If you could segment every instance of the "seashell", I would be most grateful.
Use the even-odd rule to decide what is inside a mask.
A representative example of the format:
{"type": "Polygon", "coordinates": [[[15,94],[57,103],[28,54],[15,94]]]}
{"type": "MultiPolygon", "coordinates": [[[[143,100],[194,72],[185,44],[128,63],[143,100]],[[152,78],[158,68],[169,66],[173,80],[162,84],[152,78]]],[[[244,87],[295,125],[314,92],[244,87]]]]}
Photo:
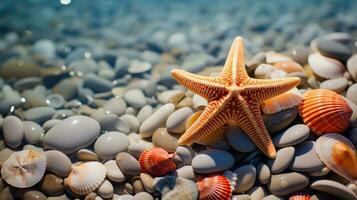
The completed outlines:
{"type": "Polygon", "coordinates": [[[300,115],[305,123],[315,134],[320,135],[327,133],[340,133],[344,131],[349,125],[349,121],[352,114],[352,109],[348,106],[347,102],[343,98],[343,97],[332,91],[325,89],[318,89],[309,91],[304,94],[304,99],[300,102],[298,107],[300,115]]]}
{"type": "Polygon", "coordinates": [[[278,69],[274,68],[274,66],[267,64],[261,64],[255,69],[254,73],[254,77],[260,79],[271,79],[282,78],[287,76],[287,74],[285,71],[278,69]]]}
{"type": "Polygon", "coordinates": [[[302,95],[300,93],[297,88],[294,88],[289,91],[277,96],[267,100],[262,103],[262,111],[267,114],[273,114],[281,111],[287,109],[291,108],[299,104],[303,99],[302,95]]]}
{"type": "Polygon", "coordinates": [[[153,148],[149,150],[145,150],[140,156],[139,161],[142,171],[142,172],[147,173],[154,176],[163,176],[176,169],[176,166],[172,158],[176,155],[174,154],[169,154],[168,152],[161,148],[153,148]]]}
{"type": "Polygon", "coordinates": [[[15,187],[20,188],[27,188],[32,186],[38,183],[42,178],[45,172],[46,168],[46,158],[44,153],[32,150],[23,150],[18,152],[13,153],[1,166],[1,175],[4,180],[9,184],[15,187]]]}
{"type": "Polygon", "coordinates": [[[289,200],[310,200],[311,199],[310,195],[306,194],[296,194],[298,195],[294,195],[290,196],[289,200]]]}
{"type": "Polygon", "coordinates": [[[292,61],[292,58],[289,57],[283,54],[272,51],[270,51],[265,53],[266,59],[266,63],[274,63],[288,61],[292,61]]]}
{"type": "Polygon", "coordinates": [[[227,200],[231,199],[231,197],[234,186],[232,188],[231,181],[225,176],[217,174],[212,174],[214,175],[204,176],[199,176],[196,184],[197,184],[198,189],[199,193],[199,199],[202,200],[213,200],[218,199],[223,200],[227,200]]]}
{"type": "Polygon", "coordinates": [[[346,71],[345,68],[341,62],[337,60],[323,56],[322,55],[318,53],[313,53],[315,54],[311,54],[308,58],[308,62],[311,69],[314,73],[315,74],[320,77],[325,79],[329,79],[343,77],[344,72],[346,71]]]}
{"type": "Polygon", "coordinates": [[[299,72],[304,72],[304,70],[301,65],[293,61],[282,61],[280,62],[274,63],[274,68],[280,70],[284,71],[288,73],[299,72]]]}
{"type": "Polygon", "coordinates": [[[87,194],[95,190],[101,185],[104,180],[106,176],[106,169],[104,165],[102,163],[93,161],[92,162],[80,163],[82,164],[72,166],[72,170],[68,177],[64,180],[65,185],[72,191],[77,194],[82,195],[87,194]]]}
{"type": "Polygon", "coordinates": [[[318,155],[322,161],[325,165],[336,173],[345,178],[351,181],[355,184],[357,184],[357,152],[355,147],[348,139],[343,136],[339,134],[330,133],[322,136],[318,138],[316,145],[316,151],[318,155]]]}

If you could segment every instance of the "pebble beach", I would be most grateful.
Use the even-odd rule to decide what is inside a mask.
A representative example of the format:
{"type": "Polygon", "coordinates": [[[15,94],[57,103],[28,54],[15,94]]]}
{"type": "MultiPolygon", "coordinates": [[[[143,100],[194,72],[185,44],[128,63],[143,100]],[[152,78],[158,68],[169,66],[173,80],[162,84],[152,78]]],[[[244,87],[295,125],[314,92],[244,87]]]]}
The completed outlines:
{"type": "Polygon", "coordinates": [[[0,200],[22,199],[27,200],[99,200],[103,199],[124,200],[284,200],[357,200],[357,1],[306,1],[219,1],[205,0],[201,1],[113,0],[92,1],[78,0],[19,0],[0,2],[0,200]],[[215,77],[222,74],[237,36],[244,39],[244,67],[250,78],[274,80],[295,77],[299,78],[298,85],[284,93],[265,100],[259,105],[259,112],[276,151],[273,157],[267,156],[250,136],[239,126],[223,126],[208,137],[183,146],[180,138],[199,120],[203,118],[212,99],[207,99],[188,89],[173,77],[172,70],[177,69],[199,76],[215,77]]]}

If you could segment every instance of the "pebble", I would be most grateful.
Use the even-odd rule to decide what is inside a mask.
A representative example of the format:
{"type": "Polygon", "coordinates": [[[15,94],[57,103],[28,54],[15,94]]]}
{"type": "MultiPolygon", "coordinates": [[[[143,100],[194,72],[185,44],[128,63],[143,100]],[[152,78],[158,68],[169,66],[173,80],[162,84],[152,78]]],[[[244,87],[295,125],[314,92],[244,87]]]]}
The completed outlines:
{"type": "Polygon", "coordinates": [[[56,125],[62,121],[63,120],[57,119],[51,119],[47,121],[42,125],[43,130],[46,132],[56,125]]]}
{"type": "Polygon", "coordinates": [[[83,161],[99,161],[99,156],[98,158],[97,154],[90,150],[86,149],[81,149],[77,151],[77,156],[78,160],[83,161]]]}
{"type": "Polygon", "coordinates": [[[287,195],[301,190],[308,186],[309,182],[309,180],[306,176],[296,172],[289,172],[291,173],[286,173],[274,175],[271,176],[271,180],[268,184],[268,188],[270,192],[276,195],[287,195]]]}
{"type": "Polygon", "coordinates": [[[73,116],[65,119],[56,125],[47,132],[43,138],[43,144],[45,148],[52,149],[56,149],[65,153],[68,154],[72,153],[82,148],[84,148],[93,143],[98,136],[100,131],[100,126],[98,122],[93,119],[86,116],[79,115],[73,116]]]}
{"type": "Polygon", "coordinates": [[[116,132],[112,131],[114,132],[108,132],[101,135],[100,136],[96,141],[94,145],[94,152],[98,155],[100,159],[105,160],[112,159],[120,152],[128,151],[127,150],[130,144],[129,140],[126,134],[120,132],[116,132]]]}
{"type": "Polygon", "coordinates": [[[343,91],[347,88],[348,84],[348,80],[345,78],[336,78],[334,79],[326,80],[320,83],[320,88],[323,89],[328,89],[336,92],[339,93],[343,91]]]}
{"type": "Polygon", "coordinates": [[[19,80],[15,82],[13,87],[15,87],[13,88],[19,91],[26,89],[30,89],[35,87],[36,85],[40,85],[42,80],[38,77],[27,77],[29,78],[24,78],[19,80]]]}
{"type": "Polygon", "coordinates": [[[117,116],[113,114],[102,115],[101,113],[101,116],[95,116],[97,117],[91,116],[94,117],[99,123],[102,131],[117,131],[122,132],[128,134],[130,130],[130,128],[128,124],[127,124],[117,116]]]}
{"type": "Polygon", "coordinates": [[[140,175],[140,179],[146,191],[150,192],[151,194],[154,190],[154,184],[155,186],[154,180],[151,176],[145,173],[141,173],[140,175]]]}
{"type": "Polygon", "coordinates": [[[6,144],[10,147],[15,148],[19,146],[20,146],[24,137],[24,126],[20,119],[18,117],[14,116],[8,116],[6,117],[5,117],[2,124],[2,128],[4,140],[6,144]]]}
{"type": "Polygon", "coordinates": [[[244,165],[234,170],[234,174],[235,172],[237,175],[237,182],[235,187],[234,192],[239,193],[248,191],[254,184],[256,179],[256,170],[254,166],[250,165],[244,165]]]}
{"type": "Polygon", "coordinates": [[[250,196],[251,195],[245,194],[242,194],[238,195],[234,195],[232,196],[232,200],[252,200],[250,196]]]}
{"type": "Polygon", "coordinates": [[[141,192],[145,191],[144,190],[144,187],[141,181],[139,176],[135,176],[132,180],[132,183],[134,191],[135,194],[141,192]]]}
{"type": "Polygon", "coordinates": [[[104,163],[105,168],[106,166],[107,174],[107,178],[114,182],[119,183],[123,182],[126,179],[124,175],[120,169],[119,168],[115,160],[110,160],[104,163]]]}
{"type": "Polygon", "coordinates": [[[319,158],[316,152],[316,142],[314,141],[306,141],[302,143],[301,143],[295,147],[295,157],[291,164],[290,168],[295,171],[304,172],[310,172],[318,170],[324,167],[324,165],[319,158]]]}
{"type": "Polygon", "coordinates": [[[130,127],[129,133],[130,132],[137,132],[139,130],[140,124],[138,120],[134,115],[129,114],[126,114],[122,115],[119,119],[121,120],[130,127]]]}
{"type": "Polygon", "coordinates": [[[316,181],[311,184],[311,188],[315,190],[324,192],[331,195],[338,197],[345,200],[353,200],[357,199],[357,194],[354,194],[353,191],[352,191],[344,185],[338,182],[330,180],[320,180],[316,181]]]}
{"type": "Polygon", "coordinates": [[[185,128],[186,121],[189,116],[193,114],[193,112],[191,108],[187,107],[183,107],[173,112],[168,118],[166,122],[166,127],[169,132],[176,133],[182,133],[186,131],[186,126],[185,128]]]}
{"type": "Polygon", "coordinates": [[[258,180],[261,182],[259,183],[266,184],[270,181],[270,177],[271,173],[269,167],[264,163],[260,163],[256,168],[258,180]]]}
{"type": "Polygon", "coordinates": [[[46,200],[47,198],[44,194],[38,191],[32,190],[25,192],[22,197],[22,199],[31,200],[46,200]]]}
{"type": "Polygon", "coordinates": [[[133,198],[133,200],[154,200],[154,199],[149,193],[145,192],[140,192],[136,194],[133,198]]]}
{"type": "Polygon", "coordinates": [[[217,149],[209,149],[202,151],[193,158],[192,162],[192,166],[195,172],[198,173],[203,174],[207,174],[226,170],[230,168],[234,165],[234,159],[232,155],[229,152],[217,149]]]}
{"type": "Polygon", "coordinates": [[[357,54],[356,54],[352,56],[347,60],[347,68],[349,73],[354,81],[357,81],[357,54]]]}
{"type": "Polygon", "coordinates": [[[192,200],[196,200],[198,197],[198,190],[196,185],[195,182],[183,178],[170,176],[165,176],[167,177],[160,178],[156,183],[154,187],[156,191],[160,192],[162,199],[162,200],[181,199],[192,200]]]}
{"type": "Polygon", "coordinates": [[[286,147],[281,149],[280,148],[277,152],[276,157],[274,160],[267,160],[270,162],[268,162],[271,167],[271,172],[274,174],[280,173],[284,171],[287,167],[288,168],[292,160],[294,159],[295,149],[294,147],[286,147]]]}
{"type": "Polygon", "coordinates": [[[50,119],[51,119],[56,112],[56,111],[54,108],[50,107],[34,107],[36,108],[32,108],[24,112],[24,117],[26,120],[35,122],[41,124],[50,119]]]}
{"type": "Polygon", "coordinates": [[[270,194],[272,195],[269,195],[263,198],[262,200],[284,200],[284,198],[276,196],[277,195],[270,194]]]}
{"type": "Polygon", "coordinates": [[[175,151],[178,146],[178,141],[177,136],[174,135],[168,132],[166,128],[158,128],[154,133],[152,137],[152,142],[154,146],[163,148],[164,149],[169,152],[175,152],[175,151]]]}
{"type": "Polygon", "coordinates": [[[143,151],[144,152],[146,150],[150,149],[154,147],[152,143],[150,142],[146,142],[148,141],[141,140],[140,142],[132,143],[130,144],[128,148],[128,152],[132,155],[137,158],[139,158],[139,157],[143,151]]]}
{"type": "Polygon", "coordinates": [[[73,77],[73,78],[64,79],[60,81],[57,85],[54,86],[52,90],[53,92],[63,96],[66,99],[64,100],[69,100],[73,98],[77,93],[79,84],[79,80],[77,78],[73,77]]]}
{"type": "Polygon", "coordinates": [[[263,188],[265,187],[259,186],[255,186],[249,190],[248,193],[249,194],[251,199],[262,199],[267,195],[267,191],[263,188]]]}
{"type": "Polygon", "coordinates": [[[151,64],[147,62],[143,62],[138,60],[132,60],[128,68],[128,72],[131,74],[135,75],[139,75],[143,73],[145,73],[151,70],[152,66],[151,64]]]}
{"type": "Polygon", "coordinates": [[[188,147],[182,146],[178,146],[176,149],[176,155],[180,157],[180,158],[184,163],[184,164],[188,165],[191,164],[192,160],[194,156],[193,154],[193,150],[188,147]]]}
{"type": "Polygon", "coordinates": [[[296,107],[288,109],[272,114],[263,114],[263,119],[266,127],[269,133],[272,134],[279,132],[288,127],[291,122],[294,121],[298,114],[298,111],[296,107]]]}
{"type": "Polygon", "coordinates": [[[0,152],[0,163],[2,163],[6,161],[14,152],[14,151],[8,148],[3,148],[0,152]]]}
{"type": "Polygon", "coordinates": [[[311,54],[308,58],[308,62],[311,69],[317,76],[326,79],[330,79],[342,77],[344,72],[346,71],[342,63],[337,60],[330,58],[324,56],[318,53],[313,53],[315,54],[311,54]]]}
{"type": "Polygon", "coordinates": [[[297,124],[292,126],[286,130],[274,136],[272,141],[276,147],[283,147],[292,146],[298,144],[302,142],[308,138],[310,134],[310,130],[309,127],[303,124],[297,124]]]}
{"type": "Polygon", "coordinates": [[[4,78],[5,79],[15,78],[17,79],[29,77],[39,77],[40,75],[40,67],[37,65],[33,63],[26,60],[18,59],[10,59],[3,64],[0,71],[0,77],[4,78]]]}
{"type": "Polygon", "coordinates": [[[137,159],[131,155],[125,152],[121,152],[116,155],[116,162],[121,170],[125,176],[137,176],[140,174],[141,168],[139,163],[137,159]]]}
{"type": "Polygon", "coordinates": [[[188,165],[184,166],[176,170],[175,173],[177,176],[183,178],[193,180],[195,179],[195,176],[194,171],[192,166],[188,165]]]}
{"type": "Polygon", "coordinates": [[[153,111],[153,108],[149,105],[145,105],[145,106],[141,108],[137,115],[137,118],[140,124],[142,124],[148,117],[152,115],[153,111]]]}
{"type": "Polygon", "coordinates": [[[352,54],[352,50],[348,48],[348,47],[341,43],[333,40],[321,39],[319,40],[317,40],[317,44],[316,44],[319,51],[322,55],[333,58],[343,61],[346,61],[352,54]]]}
{"type": "Polygon", "coordinates": [[[47,59],[53,59],[56,55],[56,48],[55,43],[51,40],[46,39],[42,39],[35,42],[32,48],[32,50],[34,53],[42,58],[47,59]]]}
{"type": "Polygon", "coordinates": [[[229,127],[226,133],[227,139],[232,148],[236,150],[237,151],[245,153],[250,152],[251,152],[256,149],[256,145],[252,142],[250,138],[245,134],[243,130],[242,130],[238,127],[229,127]]]}
{"type": "Polygon", "coordinates": [[[125,111],[127,107],[126,103],[122,98],[114,97],[105,102],[102,108],[106,114],[113,114],[119,116],[121,116],[125,111]]]}
{"type": "Polygon", "coordinates": [[[356,83],[352,85],[348,88],[346,95],[346,97],[350,100],[355,104],[357,105],[357,83],[356,83]]]}
{"type": "Polygon", "coordinates": [[[30,121],[24,121],[23,123],[24,131],[24,135],[25,141],[29,144],[36,144],[40,143],[40,140],[41,138],[44,133],[44,131],[40,125],[34,122],[30,121]]]}
{"type": "Polygon", "coordinates": [[[4,200],[11,200],[15,199],[12,193],[11,192],[9,187],[4,188],[1,192],[0,190],[0,197],[4,200]]]}
{"type": "Polygon", "coordinates": [[[41,191],[45,194],[51,196],[57,196],[63,194],[64,190],[64,188],[63,179],[56,176],[52,174],[46,174],[40,184],[41,191]]]}
{"type": "Polygon", "coordinates": [[[113,190],[113,185],[107,180],[105,180],[99,187],[97,190],[98,194],[102,197],[106,199],[111,198],[113,196],[114,188],[113,190]]]}
{"type": "Polygon", "coordinates": [[[113,85],[111,82],[103,78],[93,74],[86,74],[83,79],[83,87],[91,89],[93,92],[98,93],[108,92],[112,90],[113,85]]]}
{"type": "Polygon", "coordinates": [[[67,177],[71,171],[72,167],[72,163],[70,159],[63,153],[59,151],[55,150],[48,150],[50,151],[45,151],[46,161],[47,159],[46,166],[46,170],[47,170],[54,173],[55,174],[60,177],[67,177]]]}
{"type": "Polygon", "coordinates": [[[131,106],[135,108],[140,108],[146,105],[146,101],[144,93],[139,89],[133,89],[125,92],[123,96],[124,100],[131,106]]]}
{"type": "Polygon", "coordinates": [[[180,90],[165,90],[157,95],[157,98],[158,100],[161,104],[172,103],[176,105],[179,101],[185,97],[185,95],[184,91],[180,90]]]}
{"type": "Polygon", "coordinates": [[[139,130],[140,134],[143,138],[147,138],[152,136],[152,135],[156,130],[157,128],[162,127],[165,125],[167,119],[170,115],[170,114],[174,112],[175,108],[174,104],[170,103],[162,105],[160,108],[159,108],[142,123],[139,130]]]}
{"type": "Polygon", "coordinates": [[[208,102],[206,99],[196,94],[194,94],[192,98],[193,106],[195,109],[202,110],[207,106],[208,102]]]}
{"type": "Polygon", "coordinates": [[[49,95],[46,98],[46,102],[47,106],[57,109],[63,107],[66,101],[63,96],[59,94],[54,93],[49,95]]]}

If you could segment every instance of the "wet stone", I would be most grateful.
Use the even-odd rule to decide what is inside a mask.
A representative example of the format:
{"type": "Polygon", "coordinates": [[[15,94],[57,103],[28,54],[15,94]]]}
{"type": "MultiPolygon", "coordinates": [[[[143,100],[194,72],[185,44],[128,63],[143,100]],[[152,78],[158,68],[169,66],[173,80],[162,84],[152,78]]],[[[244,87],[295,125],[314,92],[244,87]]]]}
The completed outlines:
{"type": "Polygon", "coordinates": [[[324,165],[319,158],[316,152],[316,142],[314,141],[305,141],[295,147],[295,157],[291,164],[290,168],[295,171],[306,172],[310,172],[315,171],[324,167],[324,165]]]}
{"type": "Polygon", "coordinates": [[[306,125],[302,124],[298,124],[292,126],[286,130],[278,134],[273,137],[273,142],[276,147],[285,147],[295,145],[307,139],[310,133],[310,129],[306,125]]]}
{"type": "Polygon", "coordinates": [[[268,188],[270,192],[276,195],[287,195],[301,190],[308,186],[309,182],[309,181],[308,177],[296,172],[292,172],[288,173],[280,174],[276,175],[272,175],[270,182],[268,184],[268,188]]]}

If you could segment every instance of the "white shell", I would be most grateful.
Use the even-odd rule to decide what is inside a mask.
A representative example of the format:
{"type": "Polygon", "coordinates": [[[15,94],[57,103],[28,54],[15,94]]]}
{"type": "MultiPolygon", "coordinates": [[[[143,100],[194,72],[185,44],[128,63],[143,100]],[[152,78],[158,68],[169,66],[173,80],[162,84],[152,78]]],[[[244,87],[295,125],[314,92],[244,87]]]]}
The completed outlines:
{"type": "Polygon", "coordinates": [[[308,58],[308,62],[313,72],[320,77],[327,79],[329,79],[343,77],[344,72],[346,71],[345,68],[341,62],[337,60],[330,58],[324,56],[318,53],[313,53],[315,54],[311,54],[308,58]]]}
{"type": "Polygon", "coordinates": [[[92,161],[94,162],[88,162],[84,163],[74,166],[72,166],[72,171],[69,175],[65,180],[64,182],[67,187],[72,191],[77,194],[82,195],[87,194],[95,190],[101,185],[104,180],[106,176],[106,169],[104,165],[102,163],[92,161]]]}
{"type": "Polygon", "coordinates": [[[289,91],[277,96],[267,100],[262,103],[262,110],[264,113],[271,114],[279,112],[293,107],[298,105],[303,99],[303,97],[296,87],[290,90],[289,91]]]}
{"type": "Polygon", "coordinates": [[[357,172],[355,171],[357,168],[357,154],[355,146],[346,138],[342,135],[333,133],[328,133],[330,134],[325,134],[319,137],[316,143],[316,151],[321,160],[325,165],[336,173],[345,178],[351,181],[355,184],[357,184],[357,172]],[[340,149],[342,148],[335,149],[335,144],[341,144],[346,148],[340,149]]]}
{"type": "Polygon", "coordinates": [[[9,184],[15,187],[22,188],[27,188],[32,186],[38,183],[42,178],[45,172],[46,168],[46,158],[44,153],[32,150],[24,150],[17,152],[13,153],[2,165],[1,172],[2,178],[9,184]]]}

